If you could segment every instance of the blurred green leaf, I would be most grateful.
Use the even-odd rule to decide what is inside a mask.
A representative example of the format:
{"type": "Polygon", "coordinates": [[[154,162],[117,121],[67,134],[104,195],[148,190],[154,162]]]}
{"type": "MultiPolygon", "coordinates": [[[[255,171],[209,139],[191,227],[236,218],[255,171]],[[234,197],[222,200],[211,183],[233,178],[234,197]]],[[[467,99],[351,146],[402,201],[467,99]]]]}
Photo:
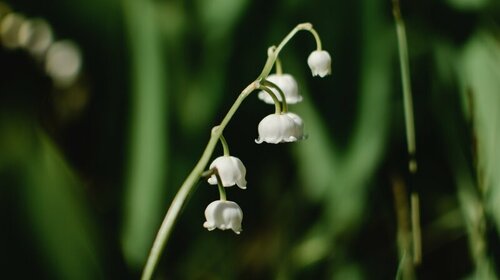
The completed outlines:
{"type": "Polygon", "coordinates": [[[479,186],[484,196],[487,212],[493,217],[497,227],[497,231],[500,232],[500,138],[500,43],[497,38],[484,31],[479,31],[476,35],[472,37],[465,47],[461,61],[461,74],[462,88],[464,103],[469,103],[476,139],[477,165],[479,181],[479,186]]]}
{"type": "Polygon", "coordinates": [[[189,26],[197,32],[199,43],[194,52],[190,52],[185,49],[187,42],[177,48],[173,48],[173,57],[180,56],[183,60],[177,62],[181,65],[177,70],[182,78],[181,83],[182,92],[179,93],[179,121],[182,127],[192,134],[203,131],[207,125],[213,125],[213,120],[224,96],[236,96],[239,92],[230,94],[224,92],[227,81],[227,66],[235,43],[231,36],[240,19],[245,13],[245,9],[249,4],[248,0],[216,0],[212,1],[197,1],[197,21],[191,21],[189,26]],[[201,55],[201,60],[196,62],[192,69],[185,64],[195,55],[201,55]]]}
{"type": "MultiPolygon", "coordinates": [[[[360,90],[359,113],[351,142],[346,151],[342,153],[336,150],[325,129],[328,125],[318,115],[318,109],[314,108],[306,100],[297,110],[303,117],[306,122],[309,138],[306,142],[296,146],[297,160],[305,191],[311,193],[313,198],[320,199],[325,208],[322,219],[311,229],[305,239],[296,247],[294,256],[308,256],[306,260],[304,257],[296,258],[298,267],[306,266],[327,257],[332,251],[341,250],[342,245],[333,241],[343,233],[357,227],[362,220],[366,197],[375,169],[382,158],[388,134],[389,99],[392,92],[391,88],[393,60],[395,49],[395,36],[392,29],[380,22],[374,24],[373,19],[380,17],[380,11],[372,6],[376,3],[372,2],[367,6],[365,11],[371,20],[366,28],[364,35],[365,45],[362,63],[362,74],[360,90]]],[[[306,92],[303,99],[310,100],[306,92]]],[[[336,94],[333,92],[326,92],[323,94],[336,94]]]]}
{"type": "Polygon", "coordinates": [[[162,206],[166,205],[165,190],[165,181],[168,163],[167,159],[168,133],[167,94],[165,87],[166,76],[165,69],[165,59],[162,55],[161,40],[160,32],[155,17],[155,4],[151,1],[123,0],[130,52],[131,62],[130,74],[131,80],[130,122],[128,148],[128,156],[124,214],[122,242],[125,258],[132,267],[139,269],[144,263],[165,210],[162,206]]]}
{"type": "Polygon", "coordinates": [[[214,42],[223,38],[232,30],[236,22],[244,12],[250,1],[246,0],[212,0],[210,1],[198,0],[197,3],[200,21],[206,33],[204,35],[207,40],[214,42]]]}
{"type": "Polygon", "coordinates": [[[84,195],[81,184],[48,137],[42,131],[37,131],[37,142],[32,154],[26,161],[27,168],[26,185],[24,192],[26,208],[32,220],[34,230],[39,239],[40,246],[45,253],[48,262],[59,279],[97,279],[104,277],[100,267],[101,261],[99,257],[100,251],[99,245],[96,241],[96,227],[85,204],[84,195]]]}
{"type": "Polygon", "coordinates": [[[489,0],[447,0],[447,1],[449,5],[458,9],[465,10],[477,10],[483,8],[487,5],[491,3],[491,1],[489,0]]]}

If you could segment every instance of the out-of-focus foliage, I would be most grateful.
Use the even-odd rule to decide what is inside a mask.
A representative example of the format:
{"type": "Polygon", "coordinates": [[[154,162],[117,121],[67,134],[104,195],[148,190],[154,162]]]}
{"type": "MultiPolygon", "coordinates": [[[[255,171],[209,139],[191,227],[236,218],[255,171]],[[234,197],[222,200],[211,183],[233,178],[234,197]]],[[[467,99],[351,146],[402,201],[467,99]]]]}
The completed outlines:
{"type": "Polygon", "coordinates": [[[248,190],[227,189],[228,199],[238,202],[244,213],[243,232],[237,236],[230,232],[208,232],[202,227],[205,207],[218,197],[216,188],[201,181],[181,215],[156,273],[159,279],[390,279],[395,277],[400,263],[397,245],[397,216],[392,183],[402,177],[406,189],[420,193],[423,258],[415,273],[418,279],[497,279],[500,263],[500,4],[495,0],[400,1],[407,31],[416,127],[418,171],[415,176],[408,176],[401,84],[395,28],[390,1],[316,1],[294,0],[273,1],[221,0],[208,1],[140,0],[6,1],[0,5],[0,35],[9,9],[28,18],[43,18],[51,27],[56,39],[71,39],[79,48],[83,61],[82,74],[74,86],[61,89],[46,72],[42,60],[20,48],[7,48],[7,35],[0,36],[0,189],[2,275],[9,279],[137,279],[164,213],[177,189],[201,155],[212,127],[220,121],[242,89],[258,75],[265,61],[268,46],[278,43],[298,22],[313,22],[333,60],[333,74],[325,79],[312,78],[305,60],[315,46],[311,35],[299,33],[281,54],[284,70],[296,78],[305,101],[289,108],[303,117],[308,139],[299,143],[279,145],[254,144],[259,120],[274,110],[252,95],[244,102],[225,132],[232,154],[242,159],[247,169],[248,190]]]}

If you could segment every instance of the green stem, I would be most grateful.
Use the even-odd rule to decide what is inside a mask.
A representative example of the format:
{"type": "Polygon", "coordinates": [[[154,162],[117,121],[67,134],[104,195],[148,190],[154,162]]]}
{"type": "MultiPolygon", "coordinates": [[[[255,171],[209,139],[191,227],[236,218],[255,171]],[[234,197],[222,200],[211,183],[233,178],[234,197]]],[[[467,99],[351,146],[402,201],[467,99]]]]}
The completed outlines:
{"type": "Polygon", "coordinates": [[[224,156],[230,156],[229,148],[227,142],[225,138],[222,134],[222,132],[219,139],[223,147],[223,150],[224,156]]]}
{"type": "Polygon", "coordinates": [[[220,124],[212,130],[211,136],[205,149],[201,157],[191,172],[181,186],[174,198],[167,212],[158,232],[147,260],[141,279],[143,280],[147,280],[151,279],[152,275],[167,241],[172,231],[175,222],[188,196],[191,192],[202,174],[212,155],[218,140],[219,140],[223,130],[227,125],[236,111],[247,96],[256,89],[259,83],[253,82],[245,88],[238,97],[220,124]]]}
{"type": "MultiPolygon", "coordinates": [[[[409,157],[408,167],[410,174],[414,175],[417,171],[416,150],[416,141],[414,121],[413,102],[412,98],[409,59],[405,25],[401,13],[399,0],[392,0],[393,12],[396,27],[400,66],[403,94],[405,120],[407,144],[407,148],[409,157]]],[[[420,217],[420,209],[418,193],[415,189],[411,195],[411,217],[412,231],[413,259],[414,265],[420,265],[422,256],[420,217]]]]}
{"type": "Polygon", "coordinates": [[[217,180],[218,188],[221,202],[222,201],[226,201],[226,194],[225,189],[223,185],[222,180],[219,174],[218,170],[216,170],[215,175],[217,180]]]}
{"type": "MultiPolygon", "coordinates": [[[[277,75],[281,75],[283,74],[281,61],[277,55],[276,57],[275,65],[276,73],[277,75]]],[[[269,47],[268,50],[267,55],[270,56],[272,55],[276,48],[276,46],[272,45],[274,46],[269,47]]]]}
{"type": "Polygon", "coordinates": [[[282,75],[283,73],[281,61],[277,56],[275,63],[276,73],[278,75],[282,75]]]}
{"type": "MultiPolygon", "coordinates": [[[[276,114],[280,114],[281,113],[280,102],[276,96],[273,91],[266,86],[262,85],[259,85],[258,89],[266,91],[271,97],[273,99],[275,106],[275,112],[276,114]]],[[[284,98],[284,96],[281,97],[284,98]]]]}
{"type": "Polygon", "coordinates": [[[317,47],[317,51],[322,49],[321,41],[318,34],[313,28],[312,23],[301,23],[296,26],[281,42],[271,54],[269,54],[265,65],[262,71],[257,80],[260,80],[268,76],[271,71],[274,64],[277,59],[278,55],[282,49],[293,37],[296,33],[302,30],[308,31],[314,36],[317,47]]]}
{"type": "Polygon", "coordinates": [[[312,28],[308,30],[314,37],[316,42],[317,48],[315,48],[319,51],[323,50],[322,49],[322,45],[319,35],[316,30],[315,30],[311,27],[312,28]]]}
{"type": "Polygon", "coordinates": [[[263,85],[267,87],[271,87],[276,89],[278,92],[282,100],[282,112],[284,113],[288,112],[288,106],[285,95],[281,88],[274,83],[268,80],[264,79],[263,79],[261,83],[263,85]]]}
{"type": "Polygon", "coordinates": [[[413,102],[412,98],[410,74],[408,50],[405,26],[400,10],[398,0],[393,0],[393,13],[395,20],[399,53],[400,68],[402,81],[404,105],[405,121],[406,128],[407,146],[409,157],[409,163],[408,167],[410,172],[413,174],[417,172],[415,130],[414,123],[413,102]]]}
{"type": "Polygon", "coordinates": [[[420,201],[419,196],[417,192],[412,192],[410,198],[411,198],[410,202],[411,212],[412,234],[413,244],[413,260],[415,265],[420,265],[422,258],[422,248],[420,220],[420,201]]]}

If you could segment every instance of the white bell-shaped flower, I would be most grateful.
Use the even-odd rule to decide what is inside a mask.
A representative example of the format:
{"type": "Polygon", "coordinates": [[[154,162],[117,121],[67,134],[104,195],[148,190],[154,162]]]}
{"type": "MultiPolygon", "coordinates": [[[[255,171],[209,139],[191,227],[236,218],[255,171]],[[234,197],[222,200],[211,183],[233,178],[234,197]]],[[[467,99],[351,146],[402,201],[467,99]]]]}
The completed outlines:
{"type": "Polygon", "coordinates": [[[316,50],[311,53],[308,58],[307,62],[312,72],[312,75],[315,76],[325,77],[327,75],[331,74],[331,58],[328,52],[323,50],[316,50]]]}
{"type": "MultiPolygon", "coordinates": [[[[216,168],[221,179],[223,187],[229,187],[235,185],[235,184],[242,189],[246,189],[247,182],[245,178],[246,174],[246,169],[241,160],[235,157],[231,156],[220,156],[214,160],[211,164],[209,169],[216,168]]],[[[213,185],[217,185],[217,179],[215,175],[213,175],[208,179],[208,183],[213,185]]]]}
{"type": "Polygon", "coordinates": [[[293,113],[288,112],[286,113],[276,114],[272,114],[267,116],[259,123],[258,128],[259,137],[255,142],[259,144],[265,142],[275,144],[285,142],[293,142],[304,139],[303,126],[303,122],[301,118],[297,115],[293,113]]]}
{"type": "Polygon", "coordinates": [[[236,234],[240,234],[242,230],[241,223],[242,223],[243,215],[241,208],[234,202],[230,201],[216,200],[208,205],[205,211],[205,216],[206,220],[203,225],[206,228],[210,231],[214,230],[216,228],[223,230],[227,230],[229,229],[233,230],[236,234]]]}
{"type": "MultiPolygon", "coordinates": [[[[296,81],[292,75],[288,74],[270,74],[266,79],[275,84],[282,90],[285,96],[287,104],[294,104],[302,101],[302,97],[299,93],[298,89],[298,85],[296,81]]],[[[260,91],[257,97],[266,103],[270,104],[274,104],[272,97],[268,93],[264,91],[260,91]]],[[[281,95],[279,94],[278,90],[272,87],[269,87],[275,94],[279,101],[282,101],[281,95]]]]}

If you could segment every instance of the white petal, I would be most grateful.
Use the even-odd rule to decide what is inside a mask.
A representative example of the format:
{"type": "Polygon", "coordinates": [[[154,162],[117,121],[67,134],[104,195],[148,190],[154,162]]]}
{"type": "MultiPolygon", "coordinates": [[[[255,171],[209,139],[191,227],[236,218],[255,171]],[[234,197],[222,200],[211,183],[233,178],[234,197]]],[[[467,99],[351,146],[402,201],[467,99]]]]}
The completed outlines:
{"type": "Polygon", "coordinates": [[[239,234],[241,231],[241,223],[243,218],[243,214],[241,209],[236,203],[231,201],[226,201],[218,200],[213,202],[208,205],[205,211],[205,215],[206,221],[203,226],[209,230],[214,230],[212,229],[218,228],[222,230],[232,229],[235,233],[239,234]]]}
{"type": "MultiPolygon", "coordinates": [[[[275,84],[282,90],[285,96],[286,100],[288,104],[294,104],[300,102],[304,98],[299,94],[298,89],[298,85],[296,81],[291,74],[270,74],[266,79],[275,84]]],[[[274,104],[272,97],[268,93],[264,91],[260,91],[258,94],[259,99],[263,100],[266,103],[270,104],[274,104]]],[[[274,88],[270,87],[273,93],[275,94],[279,101],[282,101],[281,97],[278,91],[274,88]]]]}
{"type": "MultiPolygon", "coordinates": [[[[219,175],[222,181],[222,186],[227,187],[234,186],[236,183],[240,188],[245,189],[246,187],[246,182],[245,178],[246,174],[246,169],[242,162],[238,158],[231,156],[222,156],[215,159],[210,165],[210,169],[217,168],[219,175]]],[[[208,180],[208,184],[216,185],[217,183],[216,175],[212,175],[208,180]]]]}
{"type": "Polygon", "coordinates": [[[317,50],[311,53],[308,58],[307,62],[311,70],[313,76],[318,76],[323,77],[327,75],[331,74],[331,58],[328,52],[323,50],[319,51],[317,50]]]}
{"type": "Polygon", "coordinates": [[[304,138],[303,131],[303,123],[301,119],[296,114],[290,113],[284,113],[282,114],[272,114],[265,117],[259,124],[258,128],[259,136],[255,143],[259,144],[263,142],[275,144],[283,142],[294,142],[300,140],[304,138]]]}

